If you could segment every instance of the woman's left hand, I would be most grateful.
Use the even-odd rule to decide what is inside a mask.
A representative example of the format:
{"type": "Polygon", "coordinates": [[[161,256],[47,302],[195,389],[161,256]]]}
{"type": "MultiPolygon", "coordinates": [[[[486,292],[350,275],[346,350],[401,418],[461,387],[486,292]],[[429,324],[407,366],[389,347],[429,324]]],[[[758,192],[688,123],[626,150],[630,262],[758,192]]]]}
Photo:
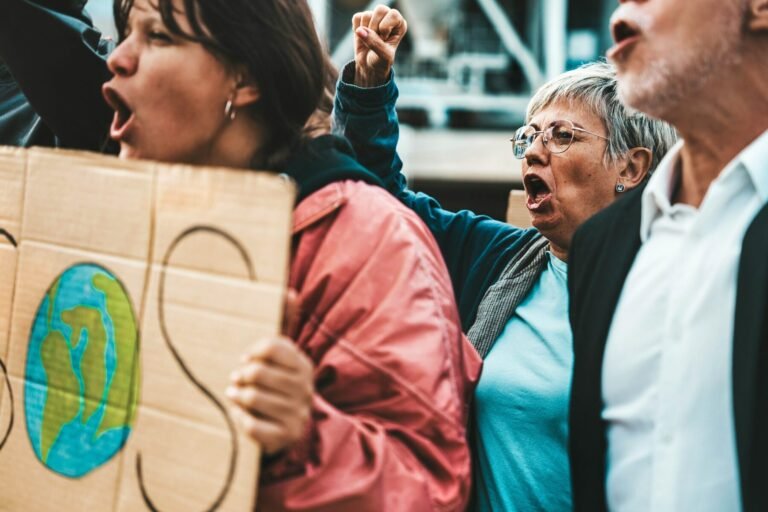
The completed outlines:
{"type": "Polygon", "coordinates": [[[243,365],[232,373],[230,386],[226,389],[226,395],[235,404],[234,415],[247,434],[261,444],[266,455],[272,455],[289,448],[304,437],[311,417],[311,407],[314,390],[312,362],[291,339],[283,336],[260,339],[243,359],[243,365]]]}

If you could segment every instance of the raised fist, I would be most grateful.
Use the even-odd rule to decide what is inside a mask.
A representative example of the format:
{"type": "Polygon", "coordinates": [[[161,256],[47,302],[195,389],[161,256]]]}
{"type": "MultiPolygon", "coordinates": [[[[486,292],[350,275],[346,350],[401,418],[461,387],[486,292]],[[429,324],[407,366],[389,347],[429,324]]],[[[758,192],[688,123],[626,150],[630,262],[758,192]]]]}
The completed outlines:
{"type": "Polygon", "coordinates": [[[399,11],[380,4],[372,11],[359,12],[353,16],[353,28],[355,32],[355,85],[362,87],[375,87],[385,84],[389,78],[397,50],[407,31],[407,22],[399,11]]]}

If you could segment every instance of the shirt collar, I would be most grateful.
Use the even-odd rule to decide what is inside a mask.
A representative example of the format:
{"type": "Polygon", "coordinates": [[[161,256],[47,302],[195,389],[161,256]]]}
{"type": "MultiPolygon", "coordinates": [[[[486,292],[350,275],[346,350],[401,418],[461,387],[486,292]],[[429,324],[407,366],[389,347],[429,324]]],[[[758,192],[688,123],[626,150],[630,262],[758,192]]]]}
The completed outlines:
{"type": "Polygon", "coordinates": [[[644,243],[650,235],[651,226],[654,220],[659,216],[670,210],[672,206],[670,200],[672,189],[677,178],[678,164],[683,141],[681,139],[673,146],[662,160],[649,180],[648,184],[643,192],[641,212],[640,237],[644,243]]]}
{"type": "Polygon", "coordinates": [[[768,129],[739,154],[736,159],[744,166],[753,184],[762,203],[768,202],[768,129]]]}
{"type": "MultiPolygon", "coordinates": [[[[641,239],[644,243],[650,235],[650,230],[653,222],[658,216],[670,212],[672,207],[670,199],[673,188],[678,178],[680,154],[685,141],[679,140],[662,160],[651,178],[643,193],[640,235],[641,239]]],[[[762,203],[768,202],[768,172],[766,168],[768,164],[768,130],[767,130],[740,152],[724,169],[721,177],[727,172],[740,166],[744,169],[754,187],[756,192],[762,203]]]]}

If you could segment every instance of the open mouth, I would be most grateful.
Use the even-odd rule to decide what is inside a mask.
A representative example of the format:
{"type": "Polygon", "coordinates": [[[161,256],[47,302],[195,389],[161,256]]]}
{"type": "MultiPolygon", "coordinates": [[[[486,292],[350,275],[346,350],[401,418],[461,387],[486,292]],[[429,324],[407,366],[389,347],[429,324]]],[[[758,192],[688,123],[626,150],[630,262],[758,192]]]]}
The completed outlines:
{"type": "Polygon", "coordinates": [[[116,90],[107,84],[103,88],[103,95],[107,103],[115,112],[110,130],[110,134],[111,138],[117,141],[121,140],[125,135],[135,117],[134,113],[128,104],[119,94],[116,90]]]}
{"type": "Polygon", "coordinates": [[[611,24],[611,30],[615,45],[607,51],[607,57],[614,60],[618,59],[625,55],[627,51],[639,38],[641,33],[639,27],[625,20],[617,20],[611,24]]]}
{"type": "Polygon", "coordinates": [[[524,185],[527,196],[527,208],[531,211],[537,211],[544,207],[551,199],[552,195],[551,190],[544,180],[537,176],[532,174],[529,174],[524,177],[524,185]]]}

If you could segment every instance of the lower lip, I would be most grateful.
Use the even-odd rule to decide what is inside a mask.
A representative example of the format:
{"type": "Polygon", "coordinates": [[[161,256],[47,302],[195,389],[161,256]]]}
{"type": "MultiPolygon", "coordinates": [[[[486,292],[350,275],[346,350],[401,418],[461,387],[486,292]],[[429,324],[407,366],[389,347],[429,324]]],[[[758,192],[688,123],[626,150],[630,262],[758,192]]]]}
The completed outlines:
{"type": "Polygon", "coordinates": [[[545,195],[534,198],[529,195],[527,198],[526,206],[529,211],[534,213],[539,212],[543,210],[550,204],[552,197],[551,192],[545,195]]]}
{"type": "Polygon", "coordinates": [[[639,36],[634,36],[623,40],[619,43],[609,49],[606,54],[607,58],[614,61],[617,60],[621,60],[627,57],[628,54],[631,49],[639,40],[639,36]]]}
{"type": "Polygon", "coordinates": [[[110,137],[114,140],[119,142],[125,138],[134,123],[135,115],[136,114],[132,113],[128,120],[118,127],[118,114],[119,113],[115,112],[112,123],[110,131],[110,137]]]}

